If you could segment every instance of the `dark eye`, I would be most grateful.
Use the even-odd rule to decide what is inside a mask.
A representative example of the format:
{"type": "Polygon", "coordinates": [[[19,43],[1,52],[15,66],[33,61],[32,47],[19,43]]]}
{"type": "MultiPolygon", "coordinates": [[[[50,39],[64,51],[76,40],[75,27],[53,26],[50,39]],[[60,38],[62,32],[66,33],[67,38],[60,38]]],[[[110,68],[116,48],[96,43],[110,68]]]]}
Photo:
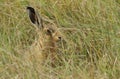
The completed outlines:
{"type": "Polygon", "coordinates": [[[48,34],[52,33],[51,30],[48,29],[47,32],[48,34]]]}
{"type": "Polygon", "coordinates": [[[50,34],[54,33],[54,30],[52,29],[47,29],[47,33],[50,34]]]}

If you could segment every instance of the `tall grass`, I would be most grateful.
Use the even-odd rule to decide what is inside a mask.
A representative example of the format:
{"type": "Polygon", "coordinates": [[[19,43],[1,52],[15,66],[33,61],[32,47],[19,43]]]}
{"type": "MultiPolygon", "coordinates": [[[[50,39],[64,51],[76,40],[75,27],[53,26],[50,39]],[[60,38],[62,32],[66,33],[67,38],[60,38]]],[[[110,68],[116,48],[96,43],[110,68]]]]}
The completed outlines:
{"type": "MultiPolygon", "coordinates": [[[[119,1],[111,0],[33,0],[28,0],[30,1],[24,0],[1,0],[0,3],[0,79],[118,79],[120,78],[119,73],[120,75],[120,27],[120,10],[119,1]],[[67,41],[66,40],[66,45],[62,44],[64,45],[60,48],[60,58],[56,64],[57,66],[55,67],[51,67],[50,65],[46,65],[41,67],[39,64],[39,61],[34,60],[34,57],[32,61],[24,59],[28,56],[26,55],[24,51],[26,49],[32,44],[37,36],[36,35],[35,29],[31,24],[28,17],[26,10],[26,6],[32,6],[36,8],[42,16],[44,18],[48,21],[53,22],[57,25],[58,25],[58,27],[63,29],[61,31],[67,41]],[[71,28],[72,31],[65,30],[69,28],[71,28]],[[61,65],[57,65],[59,62],[61,65]]],[[[45,63],[49,63],[49,59],[48,58],[45,63]]]]}

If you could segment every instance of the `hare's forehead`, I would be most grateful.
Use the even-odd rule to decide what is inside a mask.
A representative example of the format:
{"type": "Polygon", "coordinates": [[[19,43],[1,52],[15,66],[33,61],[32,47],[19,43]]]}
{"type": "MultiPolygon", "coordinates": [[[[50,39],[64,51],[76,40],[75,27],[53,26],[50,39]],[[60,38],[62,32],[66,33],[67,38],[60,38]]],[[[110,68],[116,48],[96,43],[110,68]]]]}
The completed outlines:
{"type": "Polygon", "coordinates": [[[57,27],[51,26],[45,26],[44,29],[46,30],[50,30],[48,29],[52,30],[57,31],[57,27]]]}

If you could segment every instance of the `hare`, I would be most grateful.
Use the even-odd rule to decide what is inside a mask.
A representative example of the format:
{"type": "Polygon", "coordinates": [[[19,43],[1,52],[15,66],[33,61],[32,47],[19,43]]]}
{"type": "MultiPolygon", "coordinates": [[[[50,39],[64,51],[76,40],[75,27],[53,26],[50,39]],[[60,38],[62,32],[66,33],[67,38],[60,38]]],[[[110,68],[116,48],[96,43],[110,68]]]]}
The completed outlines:
{"type": "Polygon", "coordinates": [[[43,19],[41,17],[34,8],[30,7],[27,7],[27,9],[31,23],[34,25],[35,25],[38,35],[38,38],[36,42],[35,40],[35,44],[34,42],[29,50],[30,53],[31,51],[30,55],[31,53],[30,57],[33,57],[37,59],[42,63],[46,60],[48,56],[51,58],[51,62],[54,62],[55,60],[56,55],[57,51],[57,42],[58,42],[60,41],[62,37],[61,38],[61,33],[60,33],[58,28],[54,25],[50,24],[47,25],[43,24],[43,19]]]}

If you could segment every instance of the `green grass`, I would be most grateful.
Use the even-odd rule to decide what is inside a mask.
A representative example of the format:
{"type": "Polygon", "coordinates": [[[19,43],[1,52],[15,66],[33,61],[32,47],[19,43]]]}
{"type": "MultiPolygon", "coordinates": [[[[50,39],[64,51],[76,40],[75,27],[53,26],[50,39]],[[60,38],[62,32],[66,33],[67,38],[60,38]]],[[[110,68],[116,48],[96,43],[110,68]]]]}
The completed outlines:
{"type": "MultiPolygon", "coordinates": [[[[27,0],[1,0],[0,3],[0,79],[120,79],[120,9],[119,0],[64,0],[27,0]],[[65,46],[63,45],[60,49],[61,51],[60,58],[61,59],[57,62],[62,64],[55,67],[51,67],[50,65],[40,66],[38,61],[34,61],[26,60],[23,58],[26,57],[26,53],[22,51],[27,48],[33,43],[36,36],[35,29],[31,24],[28,17],[26,10],[26,6],[28,6],[29,5],[35,7],[39,12],[42,16],[48,20],[52,21],[61,28],[67,29],[68,28],[73,28],[77,29],[77,30],[73,32],[65,31],[61,31],[64,35],[67,41],[65,46]]],[[[50,62],[46,60],[46,62],[44,63],[50,62]]]]}

